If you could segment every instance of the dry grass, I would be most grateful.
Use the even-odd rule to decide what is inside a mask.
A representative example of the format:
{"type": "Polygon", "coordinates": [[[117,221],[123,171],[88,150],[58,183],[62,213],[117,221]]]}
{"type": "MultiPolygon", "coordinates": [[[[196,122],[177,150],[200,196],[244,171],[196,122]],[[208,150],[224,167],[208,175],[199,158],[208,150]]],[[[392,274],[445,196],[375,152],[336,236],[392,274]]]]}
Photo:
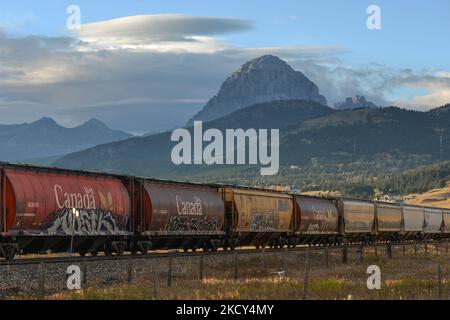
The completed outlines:
{"type": "MultiPolygon", "coordinates": [[[[400,248],[395,249],[393,259],[388,259],[384,251],[378,249],[378,255],[375,255],[373,249],[366,251],[362,263],[354,249],[350,252],[348,265],[342,264],[341,251],[331,252],[329,268],[326,266],[324,253],[311,252],[309,256],[309,280],[307,286],[307,299],[438,299],[437,274],[438,264],[442,265],[442,299],[450,299],[450,256],[441,251],[439,255],[434,251],[434,247],[430,247],[427,256],[422,252],[416,255],[410,249],[404,257],[400,248]],[[382,274],[382,290],[368,290],[366,285],[367,277],[367,267],[373,264],[380,266],[382,274]]],[[[193,272],[180,278],[173,278],[171,288],[167,282],[167,273],[158,273],[156,284],[156,299],[232,299],[255,299],[259,300],[272,299],[296,300],[301,298],[304,289],[305,253],[290,252],[289,254],[267,254],[263,256],[239,257],[238,279],[234,280],[234,267],[232,258],[225,263],[205,265],[205,277],[201,282],[198,278],[198,273],[193,272]],[[285,276],[270,274],[279,271],[286,271],[285,276]]],[[[105,299],[154,299],[153,281],[150,271],[144,280],[128,284],[91,288],[74,292],[66,292],[47,296],[46,299],[86,299],[90,300],[105,299]]],[[[25,299],[31,297],[16,297],[25,299]]]]}
{"type": "Polygon", "coordinates": [[[422,194],[417,194],[409,195],[405,197],[405,201],[409,204],[421,206],[428,206],[433,207],[450,209],[450,187],[446,187],[444,188],[432,190],[422,194]]]}

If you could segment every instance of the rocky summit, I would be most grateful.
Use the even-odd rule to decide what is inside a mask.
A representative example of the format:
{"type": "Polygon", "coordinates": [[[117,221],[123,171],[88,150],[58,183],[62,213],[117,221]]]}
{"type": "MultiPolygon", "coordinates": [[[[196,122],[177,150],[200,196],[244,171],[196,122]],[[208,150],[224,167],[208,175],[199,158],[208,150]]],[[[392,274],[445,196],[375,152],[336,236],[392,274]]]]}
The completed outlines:
{"type": "Polygon", "coordinates": [[[350,109],[365,108],[377,108],[378,106],[371,102],[366,100],[366,97],[357,95],[353,97],[347,97],[344,102],[339,102],[334,104],[334,108],[338,110],[350,109]]]}
{"type": "Polygon", "coordinates": [[[302,100],[318,102],[323,105],[327,105],[327,101],[325,97],[319,94],[319,88],[300,71],[296,71],[284,61],[275,56],[270,55],[266,55],[250,61],[241,66],[241,68],[226,79],[219,91],[193,119],[196,120],[208,121],[219,118],[235,111],[254,104],[282,100],[302,100]]]}

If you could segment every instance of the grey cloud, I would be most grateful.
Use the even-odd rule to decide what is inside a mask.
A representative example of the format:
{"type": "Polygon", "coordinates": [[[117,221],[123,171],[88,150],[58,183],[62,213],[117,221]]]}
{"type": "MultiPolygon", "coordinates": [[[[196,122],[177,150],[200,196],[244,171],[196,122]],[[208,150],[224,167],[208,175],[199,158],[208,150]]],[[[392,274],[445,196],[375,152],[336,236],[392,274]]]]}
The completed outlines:
{"type": "MultiPolygon", "coordinates": [[[[33,121],[43,116],[51,116],[63,124],[73,126],[94,116],[105,121],[114,128],[143,133],[162,130],[182,125],[218,91],[224,79],[248,60],[266,54],[275,54],[286,60],[297,70],[301,71],[318,85],[330,104],[356,94],[362,94],[377,104],[386,105],[390,103],[389,95],[396,88],[404,86],[430,86],[450,88],[449,78],[437,76],[435,72],[416,72],[407,69],[399,70],[380,65],[372,64],[362,68],[355,68],[344,63],[339,57],[346,52],[343,48],[322,46],[305,46],[270,48],[238,48],[229,46],[211,53],[193,52],[174,52],[140,51],[123,49],[81,50],[90,46],[89,42],[81,42],[75,38],[35,36],[23,38],[10,38],[0,34],[0,123],[33,121]]],[[[213,19],[195,20],[182,18],[165,36],[185,36],[203,31],[202,36],[237,30],[244,30],[246,26],[228,20],[209,30],[206,26],[217,21],[213,19]]]]}
{"type": "Polygon", "coordinates": [[[80,30],[76,32],[81,38],[111,38],[118,39],[122,38],[129,39],[135,39],[157,41],[193,41],[188,37],[197,36],[208,36],[246,31],[251,29],[253,25],[249,20],[189,16],[174,14],[168,14],[164,15],[150,15],[132,16],[106,21],[82,25],[80,30]]]}
{"type": "Polygon", "coordinates": [[[45,53],[58,51],[71,50],[77,45],[81,43],[80,40],[69,37],[51,37],[40,35],[32,35],[21,38],[13,38],[9,37],[4,33],[0,33],[0,38],[1,58],[9,57],[11,54],[20,55],[18,58],[27,57],[22,55],[23,54],[37,56],[44,51],[45,53]]]}

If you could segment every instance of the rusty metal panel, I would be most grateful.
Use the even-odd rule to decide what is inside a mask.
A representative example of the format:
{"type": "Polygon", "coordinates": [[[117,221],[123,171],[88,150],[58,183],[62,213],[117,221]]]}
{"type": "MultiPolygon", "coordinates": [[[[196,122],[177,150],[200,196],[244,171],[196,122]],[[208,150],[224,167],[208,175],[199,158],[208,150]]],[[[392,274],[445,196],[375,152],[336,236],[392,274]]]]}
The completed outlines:
{"type": "Polygon", "coordinates": [[[149,204],[146,208],[146,233],[152,234],[197,235],[201,235],[224,234],[223,230],[225,215],[225,207],[222,199],[216,188],[178,184],[170,184],[145,181],[143,186],[148,196],[149,204]]]}
{"type": "Polygon", "coordinates": [[[3,169],[0,168],[0,234],[6,232],[6,179],[3,173],[3,169]]]}
{"type": "Polygon", "coordinates": [[[233,197],[235,208],[237,212],[237,223],[235,232],[289,232],[293,214],[293,198],[289,195],[272,192],[264,192],[242,189],[233,189],[233,197]]]}
{"type": "Polygon", "coordinates": [[[443,221],[444,223],[443,228],[443,232],[446,233],[450,233],[450,210],[444,209],[443,210],[443,221]]]}
{"type": "Polygon", "coordinates": [[[390,204],[386,204],[376,203],[376,213],[378,228],[378,232],[400,232],[402,223],[402,207],[390,204]]]}
{"type": "Polygon", "coordinates": [[[440,209],[425,208],[424,211],[424,215],[425,221],[423,229],[424,234],[425,233],[441,233],[441,229],[443,221],[442,210],[440,209]]]}
{"type": "Polygon", "coordinates": [[[296,208],[295,215],[295,232],[303,234],[334,234],[338,233],[338,211],[335,202],[330,199],[324,199],[296,196],[295,199],[296,208]]]}
{"type": "Polygon", "coordinates": [[[127,224],[130,217],[130,201],[127,191],[119,179],[100,176],[81,175],[52,172],[44,172],[28,170],[8,169],[5,174],[11,187],[7,198],[15,200],[8,203],[8,214],[12,222],[10,226],[11,231],[22,231],[27,234],[73,235],[120,235],[127,234],[127,224]],[[79,213],[79,218],[75,218],[71,211],[74,207],[79,213]]]}
{"type": "Polygon", "coordinates": [[[345,233],[372,233],[375,220],[375,206],[373,203],[361,201],[351,200],[342,200],[343,208],[345,230],[345,233]]]}
{"type": "Polygon", "coordinates": [[[14,226],[16,207],[16,200],[13,187],[11,183],[7,178],[5,173],[3,178],[2,187],[2,195],[5,200],[3,204],[3,209],[4,213],[3,220],[4,225],[3,228],[3,232],[7,232],[11,230],[14,226]]]}
{"type": "Polygon", "coordinates": [[[424,212],[423,208],[419,207],[408,206],[404,206],[402,209],[403,217],[403,227],[405,232],[422,232],[422,230],[424,223],[424,212]]]}

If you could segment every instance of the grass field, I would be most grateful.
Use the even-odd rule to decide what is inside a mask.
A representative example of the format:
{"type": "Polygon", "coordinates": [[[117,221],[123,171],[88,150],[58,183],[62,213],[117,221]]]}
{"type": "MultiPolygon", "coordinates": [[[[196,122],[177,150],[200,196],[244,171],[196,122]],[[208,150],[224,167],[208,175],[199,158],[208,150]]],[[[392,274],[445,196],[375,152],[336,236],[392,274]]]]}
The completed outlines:
{"type": "Polygon", "coordinates": [[[444,188],[432,190],[422,194],[413,195],[409,195],[406,199],[409,204],[421,206],[427,206],[441,208],[445,208],[450,209],[450,187],[446,187],[444,188]]]}
{"type": "MultiPolygon", "coordinates": [[[[203,280],[199,280],[199,274],[195,272],[177,274],[177,270],[173,270],[173,277],[169,287],[167,273],[158,273],[156,277],[150,273],[141,280],[126,284],[117,284],[112,286],[89,288],[83,290],[59,293],[46,296],[45,299],[184,299],[256,299],[260,300],[271,299],[279,299],[296,300],[301,299],[306,295],[306,299],[439,299],[439,290],[441,299],[450,299],[450,256],[443,252],[437,253],[430,247],[426,255],[422,250],[416,255],[410,248],[405,256],[398,247],[390,260],[381,248],[376,256],[374,249],[366,249],[362,261],[360,256],[355,250],[349,253],[349,263],[343,265],[341,251],[331,252],[329,259],[329,266],[327,267],[324,253],[309,252],[307,264],[305,253],[291,252],[287,254],[256,256],[246,259],[240,258],[236,275],[233,260],[211,266],[205,266],[203,280]],[[368,276],[366,268],[371,265],[378,265],[381,270],[381,290],[368,290],[366,283],[368,276]],[[438,264],[441,264],[441,284],[438,290],[438,264]],[[308,266],[306,292],[304,290],[306,265],[308,266]]],[[[17,298],[33,298],[27,296],[17,298]]]]}

